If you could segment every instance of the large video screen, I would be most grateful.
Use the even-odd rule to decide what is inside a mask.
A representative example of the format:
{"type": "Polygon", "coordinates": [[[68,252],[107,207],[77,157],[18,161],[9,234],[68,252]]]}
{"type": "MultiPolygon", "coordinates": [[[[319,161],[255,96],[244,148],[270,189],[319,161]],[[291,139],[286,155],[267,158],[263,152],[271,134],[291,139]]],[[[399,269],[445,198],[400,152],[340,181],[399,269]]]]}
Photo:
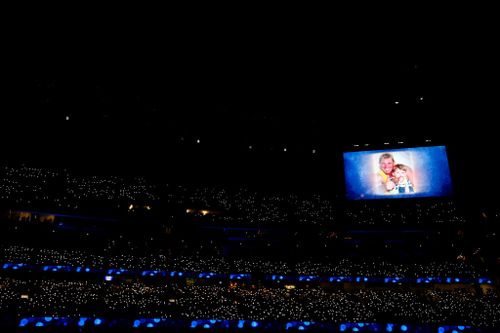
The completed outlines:
{"type": "Polygon", "coordinates": [[[401,149],[371,151],[351,152],[344,153],[344,163],[347,198],[355,200],[370,199],[404,198],[419,197],[448,196],[452,194],[452,184],[445,146],[435,146],[433,147],[424,147],[401,149]]]}

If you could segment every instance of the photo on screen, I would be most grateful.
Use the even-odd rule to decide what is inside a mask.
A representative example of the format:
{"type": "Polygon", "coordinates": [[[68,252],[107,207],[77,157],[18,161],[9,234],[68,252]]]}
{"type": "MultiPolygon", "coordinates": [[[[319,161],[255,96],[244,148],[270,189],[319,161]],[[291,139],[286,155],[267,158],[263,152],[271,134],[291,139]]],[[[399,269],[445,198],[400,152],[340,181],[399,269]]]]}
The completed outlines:
{"type": "Polygon", "coordinates": [[[355,200],[368,199],[402,198],[421,197],[446,196],[452,195],[452,184],[445,146],[436,146],[434,147],[424,147],[401,149],[371,151],[351,152],[344,153],[344,164],[347,198],[355,200]]]}

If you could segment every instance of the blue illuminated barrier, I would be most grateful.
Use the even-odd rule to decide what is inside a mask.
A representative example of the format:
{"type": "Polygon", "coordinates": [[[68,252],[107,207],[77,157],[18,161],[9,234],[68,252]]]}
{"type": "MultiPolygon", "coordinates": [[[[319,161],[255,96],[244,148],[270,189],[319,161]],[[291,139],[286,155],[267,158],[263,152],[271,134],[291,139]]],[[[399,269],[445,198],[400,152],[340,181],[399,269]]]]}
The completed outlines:
{"type": "MultiPolygon", "coordinates": [[[[252,274],[229,274],[210,272],[194,272],[172,271],[150,270],[130,270],[118,268],[104,269],[97,269],[86,267],[78,267],[55,265],[33,265],[21,263],[4,263],[1,267],[5,270],[29,270],[33,271],[91,273],[107,274],[107,276],[117,276],[121,275],[151,277],[189,278],[210,279],[252,280],[252,274]]],[[[492,280],[486,277],[476,278],[442,277],[422,277],[414,278],[392,277],[341,276],[333,276],[329,277],[313,275],[301,275],[297,276],[283,275],[265,275],[264,279],[278,282],[282,281],[295,282],[321,282],[342,283],[346,282],[357,283],[408,283],[427,284],[431,283],[448,284],[454,284],[458,283],[469,284],[475,283],[484,284],[493,284],[492,280]]]]}
{"type": "Polygon", "coordinates": [[[165,328],[216,329],[225,329],[230,330],[243,329],[247,330],[306,331],[351,332],[392,332],[423,333],[427,332],[442,333],[491,332],[468,326],[436,326],[405,324],[383,323],[343,323],[337,324],[306,321],[272,322],[267,322],[252,320],[231,320],[211,319],[179,320],[167,318],[114,319],[83,317],[70,318],[68,317],[55,317],[47,316],[45,317],[38,317],[22,318],[19,322],[18,327],[68,327],[91,328],[100,327],[107,328],[111,327],[132,328],[165,328]]]}
{"type": "Polygon", "coordinates": [[[73,272],[80,273],[84,272],[89,273],[101,273],[105,271],[101,269],[97,269],[86,267],[79,267],[56,265],[35,265],[20,263],[6,263],[2,265],[2,269],[7,270],[29,270],[33,271],[56,272],[73,272]]]}
{"type": "Polygon", "coordinates": [[[230,274],[229,277],[230,280],[251,280],[251,275],[249,274],[230,274]]]}

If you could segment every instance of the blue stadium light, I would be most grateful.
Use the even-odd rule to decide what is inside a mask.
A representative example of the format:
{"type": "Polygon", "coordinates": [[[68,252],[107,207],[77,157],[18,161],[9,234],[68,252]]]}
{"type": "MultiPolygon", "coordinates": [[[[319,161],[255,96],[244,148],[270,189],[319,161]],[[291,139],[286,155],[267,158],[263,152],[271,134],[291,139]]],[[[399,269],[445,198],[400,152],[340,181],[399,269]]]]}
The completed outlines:
{"type": "Polygon", "coordinates": [[[45,326],[43,322],[38,322],[34,325],[37,327],[41,327],[45,326]]]}
{"type": "Polygon", "coordinates": [[[178,276],[183,276],[183,274],[184,273],[180,272],[179,271],[178,276]]]}
{"type": "Polygon", "coordinates": [[[458,333],[458,331],[456,330],[452,330],[452,333],[458,333]]]}
{"type": "Polygon", "coordinates": [[[364,323],[358,323],[359,328],[360,327],[364,327],[364,323]]]}
{"type": "Polygon", "coordinates": [[[439,327],[438,329],[438,333],[445,333],[445,328],[443,327],[439,327]]]}
{"type": "Polygon", "coordinates": [[[172,271],[170,274],[171,277],[174,277],[175,275],[175,271],[172,271]]]}
{"type": "Polygon", "coordinates": [[[208,321],[212,324],[214,324],[218,321],[214,319],[212,319],[208,321]]]}
{"type": "Polygon", "coordinates": [[[345,331],[347,327],[346,326],[345,324],[341,324],[339,330],[341,331],[345,331]]]}
{"type": "Polygon", "coordinates": [[[244,327],[245,320],[239,320],[238,325],[237,327],[241,329],[242,328],[244,327]]]}
{"type": "Polygon", "coordinates": [[[205,324],[203,327],[203,328],[208,329],[210,328],[210,325],[209,324],[205,324]]]}
{"type": "Polygon", "coordinates": [[[90,272],[90,268],[85,268],[85,272],[90,272]]]}
{"type": "Polygon", "coordinates": [[[98,318],[97,317],[94,321],[94,325],[99,326],[102,322],[102,320],[98,318]]]}
{"type": "Polygon", "coordinates": [[[306,326],[308,326],[312,323],[309,321],[304,321],[303,324],[306,326]]]}
{"type": "Polygon", "coordinates": [[[400,327],[401,331],[403,331],[404,332],[408,330],[408,327],[405,325],[401,325],[401,329],[400,327]]]}
{"type": "Polygon", "coordinates": [[[455,278],[455,282],[457,283],[461,281],[460,280],[459,278],[455,278]]]}
{"type": "Polygon", "coordinates": [[[149,323],[145,326],[149,328],[155,327],[154,326],[154,324],[153,323],[149,323]]]}
{"type": "Polygon", "coordinates": [[[465,328],[465,326],[458,326],[456,327],[460,330],[464,330],[465,328]]]}
{"type": "Polygon", "coordinates": [[[298,325],[298,330],[305,330],[304,326],[300,325],[299,327],[298,325]]]}
{"type": "Polygon", "coordinates": [[[81,269],[81,267],[76,267],[76,272],[81,272],[82,267],[81,269]]]}
{"type": "Polygon", "coordinates": [[[156,323],[158,323],[162,320],[159,318],[154,318],[153,321],[156,323]]]}
{"type": "Polygon", "coordinates": [[[29,320],[25,318],[21,320],[19,324],[19,327],[23,327],[27,325],[29,322],[29,320]]]}
{"type": "Polygon", "coordinates": [[[254,328],[256,328],[258,326],[258,322],[254,321],[251,322],[251,327],[254,328]]]}
{"type": "Polygon", "coordinates": [[[351,330],[354,332],[358,332],[360,330],[356,327],[355,327],[351,330]]]}
{"type": "Polygon", "coordinates": [[[82,327],[83,326],[85,325],[85,320],[86,322],[87,318],[80,318],[79,323],[78,321],[78,326],[82,327]]]}
{"type": "Polygon", "coordinates": [[[392,332],[393,330],[393,328],[394,324],[389,324],[391,323],[387,324],[386,329],[387,332],[392,332]]]}
{"type": "Polygon", "coordinates": [[[287,330],[293,327],[293,324],[291,323],[287,323],[285,327],[286,331],[287,330]]]}
{"type": "Polygon", "coordinates": [[[136,328],[140,326],[141,322],[140,320],[135,320],[133,324],[133,327],[136,328]]]}
{"type": "Polygon", "coordinates": [[[192,328],[196,328],[198,324],[199,323],[195,320],[194,319],[191,323],[190,327],[192,328]]]}

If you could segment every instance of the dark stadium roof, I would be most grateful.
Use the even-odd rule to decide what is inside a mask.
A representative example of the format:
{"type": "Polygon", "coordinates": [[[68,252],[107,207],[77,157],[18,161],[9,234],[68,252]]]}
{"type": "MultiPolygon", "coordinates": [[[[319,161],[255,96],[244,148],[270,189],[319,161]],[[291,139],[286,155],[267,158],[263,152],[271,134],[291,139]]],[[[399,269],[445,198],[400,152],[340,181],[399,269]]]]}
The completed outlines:
{"type": "MultiPolygon", "coordinates": [[[[2,113],[4,126],[1,132],[5,161],[30,161],[97,168],[111,166],[124,170],[130,168],[167,170],[171,173],[204,174],[201,178],[211,177],[214,173],[263,176],[272,167],[288,181],[297,180],[298,175],[317,173],[320,179],[342,164],[339,153],[355,144],[377,144],[402,141],[415,145],[430,139],[437,144],[447,144],[455,154],[466,148],[481,156],[489,152],[497,140],[493,111],[497,103],[495,86],[490,83],[496,72],[495,54],[485,40],[457,32],[390,29],[386,32],[367,30],[361,33],[332,34],[316,25],[307,29],[274,27],[268,30],[218,28],[214,29],[188,29],[175,33],[141,34],[130,29],[115,34],[107,30],[95,35],[78,34],[68,39],[56,34],[52,41],[35,34],[32,50],[15,49],[6,75],[2,77],[2,113]]],[[[470,152],[462,155],[466,163],[470,152]]]]}

